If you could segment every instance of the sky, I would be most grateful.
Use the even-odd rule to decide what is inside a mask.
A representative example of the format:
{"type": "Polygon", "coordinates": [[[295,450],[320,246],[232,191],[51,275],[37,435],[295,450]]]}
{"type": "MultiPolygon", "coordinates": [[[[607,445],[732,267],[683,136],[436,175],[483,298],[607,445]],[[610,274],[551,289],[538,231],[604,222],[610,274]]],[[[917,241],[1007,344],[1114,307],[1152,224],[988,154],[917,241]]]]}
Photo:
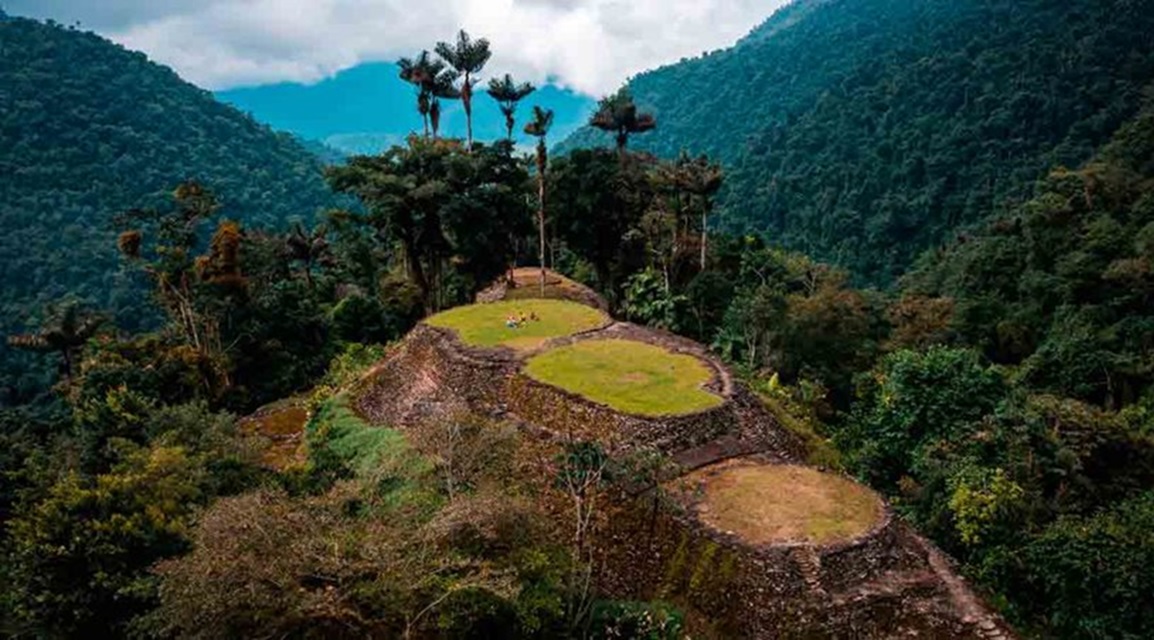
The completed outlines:
{"type": "Polygon", "coordinates": [[[495,54],[486,70],[496,73],[512,72],[516,78],[540,83],[549,82],[594,97],[611,93],[635,73],[731,45],[767,18],[786,0],[0,0],[10,14],[57,20],[92,30],[175,69],[183,78],[211,90],[285,82],[312,83],[364,62],[395,60],[453,38],[458,27],[491,40],[495,54]]]}

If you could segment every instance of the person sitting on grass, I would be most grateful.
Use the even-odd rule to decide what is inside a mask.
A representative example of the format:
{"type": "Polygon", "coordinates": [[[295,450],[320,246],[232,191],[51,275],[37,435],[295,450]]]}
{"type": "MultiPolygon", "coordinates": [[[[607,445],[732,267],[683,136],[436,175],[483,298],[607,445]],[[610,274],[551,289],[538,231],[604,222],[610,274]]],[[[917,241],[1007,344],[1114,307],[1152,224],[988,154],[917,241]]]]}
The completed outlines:
{"type": "Polygon", "coordinates": [[[540,319],[537,315],[535,311],[531,311],[529,316],[529,320],[535,322],[539,321],[540,319]]]}
{"type": "Polygon", "coordinates": [[[517,317],[513,315],[509,315],[506,320],[506,324],[507,328],[513,329],[518,328],[520,324],[517,317]]]}

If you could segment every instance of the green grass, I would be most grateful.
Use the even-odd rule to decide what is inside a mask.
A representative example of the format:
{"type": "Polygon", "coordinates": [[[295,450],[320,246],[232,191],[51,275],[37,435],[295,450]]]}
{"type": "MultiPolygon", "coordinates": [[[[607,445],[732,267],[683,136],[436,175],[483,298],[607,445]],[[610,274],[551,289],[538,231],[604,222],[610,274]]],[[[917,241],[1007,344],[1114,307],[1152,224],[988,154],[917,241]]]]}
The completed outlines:
{"type": "Polygon", "coordinates": [[[595,329],[607,323],[609,319],[602,312],[584,305],[568,301],[548,299],[531,299],[499,302],[458,307],[427,318],[426,323],[432,326],[454,330],[463,341],[471,346],[486,347],[503,346],[519,350],[530,350],[553,338],[566,336],[583,331],[595,329]],[[539,319],[527,321],[518,328],[509,328],[505,321],[511,316],[529,315],[535,313],[539,319]]]}
{"type": "Polygon", "coordinates": [[[350,408],[347,394],[340,394],[320,404],[306,428],[310,470],[315,474],[333,477],[354,477],[372,480],[378,484],[381,496],[389,506],[424,505],[435,503],[435,496],[430,492],[427,480],[433,470],[433,463],[411,446],[403,434],[396,430],[370,426],[350,408]]]}
{"type": "Polygon", "coordinates": [[[711,370],[696,357],[672,353],[663,348],[640,342],[614,339],[610,340],[590,340],[548,351],[531,359],[525,367],[526,374],[538,381],[561,388],[625,413],[647,416],[675,415],[692,413],[718,406],[723,402],[722,398],[703,389],[702,385],[711,379],[711,370]]]}

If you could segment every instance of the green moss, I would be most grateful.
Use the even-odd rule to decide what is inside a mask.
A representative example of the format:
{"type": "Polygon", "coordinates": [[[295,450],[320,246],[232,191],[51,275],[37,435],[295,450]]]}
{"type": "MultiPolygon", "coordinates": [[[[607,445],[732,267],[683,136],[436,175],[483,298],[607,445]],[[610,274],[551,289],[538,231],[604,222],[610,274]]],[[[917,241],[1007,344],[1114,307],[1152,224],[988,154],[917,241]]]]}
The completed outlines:
{"type": "Polygon", "coordinates": [[[843,471],[844,468],[840,453],[830,440],[820,435],[815,419],[805,416],[799,417],[791,407],[791,402],[780,394],[759,390],[757,395],[765,407],[774,417],[780,426],[799,437],[806,447],[806,462],[814,466],[843,471]]]}
{"type": "Polygon", "coordinates": [[[535,348],[548,340],[598,328],[606,324],[609,319],[604,313],[588,306],[563,300],[532,299],[528,300],[507,301],[458,307],[430,317],[425,322],[430,325],[455,331],[463,342],[473,346],[484,347],[504,346],[516,349],[527,350],[535,348]],[[516,327],[508,327],[507,320],[511,317],[518,318],[522,316],[529,318],[535,315],[537,320],[527,319],[516,327]]]}
{"type": "Polygon", "coordinates": [[[680,538],[678,546],[674,554],[666,564],[664,576],[659,589],[659,597],[666,598],[676,591],[676,587],[687,562],[689,550],[689,539],[687,533],[682,532],[680,538]]]}
{"type": "Polygon", "coordinates": [[[673,353],[660,347],[636,341],[614,339],[610,340],[589,340],[551,350],[532,358],[525,367],[525,373],[536,380],[561,388],[625,413],[648,416],[676,415],[693,413],[716,407],[723,402],[722,398],[707,391],[702,387],[712,376],[710,369],[700,360],[692,356],[673,353]]]}
{"type": "Polygon", "coordinates": [[[712,569],[714,557],[719,549],[718,545],[711,540],[705,540],[693,573],[690,579],[689,586],[689,593],[694,594],[699,594],[707,590],[713,573],[712,569]]]}

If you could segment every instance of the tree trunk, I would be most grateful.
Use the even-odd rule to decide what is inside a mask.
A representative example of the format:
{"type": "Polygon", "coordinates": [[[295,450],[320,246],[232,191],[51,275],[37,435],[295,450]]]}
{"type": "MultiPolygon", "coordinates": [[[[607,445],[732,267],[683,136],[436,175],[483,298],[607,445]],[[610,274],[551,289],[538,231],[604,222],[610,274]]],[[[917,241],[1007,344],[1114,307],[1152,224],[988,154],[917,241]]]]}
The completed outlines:
{"type": "Polygon", "coordinates": [[[547,164],[547,152],[543,136],[538,145],[538,177],[539,199],[538,217],[539,237],[540,290],[542,297],[545,295],[546,277],[545,254],[546,247],[545,234],[545,201],[546,193],[545,172],[547,164]]]}
{"type": "Polygon", "coordinates": [[[467,152],[471,153],[473,144],[472,112],[471,106],[472,88],[470,74],[466,72],[461,94],[462,101],[467,123],[467,143],[466,148],[467,152]]]}
{"type": "Polygon", "coordinates": [[[702,215],[702,231],[701,244],[700,267],[703,272],[706,268],[707,248],[707,208],[703,208],[702,215]]]}
{"type": "Polygon", "coordinates": [[[430,286],[420,261],[419,257],[413,249],[410,243],[403,243],[410,276],[415,284],[421,292],[422,302],[426,312],[431,314],[432,310],[432,302],[430,298],[430,286]]]}

